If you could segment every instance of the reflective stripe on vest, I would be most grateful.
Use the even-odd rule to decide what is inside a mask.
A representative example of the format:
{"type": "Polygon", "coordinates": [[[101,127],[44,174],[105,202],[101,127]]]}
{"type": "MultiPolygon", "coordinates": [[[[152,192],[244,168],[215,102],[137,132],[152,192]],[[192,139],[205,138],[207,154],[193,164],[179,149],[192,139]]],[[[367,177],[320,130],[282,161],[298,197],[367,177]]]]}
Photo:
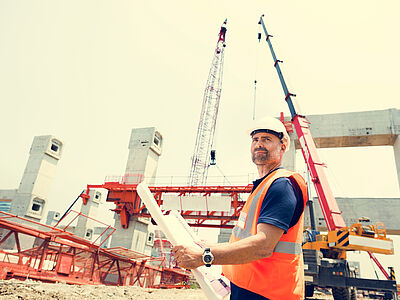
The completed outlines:
{"type": "Polygon", "coordinates": [[[302,252],[302,245],[298,243],[288,242],[283,241],[279,241],[274,249],[274,252],[284,253],[289,254],[300,255],[302,252]]]}
{"type": "Polygon", "coordinates": [[[240,228],[239,226],[235,226],[232,231],[232,235],[233,235],[238,238],[241,239],[248,237],[252,235],[251,232],[252,223],[255,216],[256,208],[258,200],[263,191],[261,188],[255,196],[252,202],[245,221],[244,228],[244,229],[240,228]]]}
{"type": "MultiPolygon", "coordinates": [[[[257,204],[262,193],[263,189],[260,189],[253,199],[246,218],[244,225],[244,229],[236,225],[232,231],[232,235],[239,239],[243,239],[252,236],[251,229],[253,221],[255,216],[257,204]]],[[[274,249],[274,252],[284,253],[289,254],[300,255],[302,252],[302,245],[298,243],[279,241],[274,249]]]]}

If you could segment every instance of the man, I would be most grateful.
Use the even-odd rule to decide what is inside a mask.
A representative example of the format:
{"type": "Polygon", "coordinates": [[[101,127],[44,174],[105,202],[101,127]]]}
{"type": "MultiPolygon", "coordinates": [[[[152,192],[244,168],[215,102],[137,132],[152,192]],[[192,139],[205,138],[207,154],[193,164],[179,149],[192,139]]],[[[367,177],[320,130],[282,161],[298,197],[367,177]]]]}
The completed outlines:
{"type": "Polygon", "coordinates": [[[304,291],[303,259],[301,249],[303,230],[303,215],[305,204],[307,200],[307,188],[303,178],[299,174],[285,170],[281,166],[282,157],[289,147],[290,141],[288,134],[282,122],[274,118],[267,117],[257,122],[248,132],[252,138],[251,147],[252,160],[256,164],[260,178],[253,182],[253,190],[246,203],[233,230],[229,243],[219,244],[201,249],[189,246],[179,245],[173,248],[174,254],[179,266],[186,268],[196,268],[204,264],[208,265],[215,264],[222,265],[223,273],[231,282],[231,299],[268,299],[272,300],[293,299],[302,299],[304,291]]]}

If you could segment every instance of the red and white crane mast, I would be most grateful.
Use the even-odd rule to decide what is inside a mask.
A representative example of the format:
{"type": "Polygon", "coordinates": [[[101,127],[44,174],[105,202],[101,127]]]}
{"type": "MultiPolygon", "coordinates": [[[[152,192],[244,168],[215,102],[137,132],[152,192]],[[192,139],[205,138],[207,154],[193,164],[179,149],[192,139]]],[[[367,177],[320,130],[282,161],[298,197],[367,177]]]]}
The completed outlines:
{"type": "Polygon", "coordinates": [[[206,185],[208,168],[210,160],[210,155],[213,143],[219,104],[221,93],[223,69],[225,42],[226,26],[227,20],[225,20],[220,29],[217,44],[215,50],[204,93],[201,113],[198,127],[194,154],[193,154],[189,180],[188,184],[191,186],[206,185]]]}

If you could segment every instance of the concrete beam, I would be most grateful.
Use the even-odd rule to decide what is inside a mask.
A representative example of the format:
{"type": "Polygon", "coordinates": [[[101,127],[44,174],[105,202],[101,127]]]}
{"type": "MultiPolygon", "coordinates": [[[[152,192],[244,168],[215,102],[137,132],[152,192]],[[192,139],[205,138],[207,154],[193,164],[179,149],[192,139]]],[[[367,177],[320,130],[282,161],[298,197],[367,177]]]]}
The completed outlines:
{"type": "MultiPolygon", "coordinates": [[[[310,127],[311,132],[317,147],[318,148],[350,147],[394,145],[398,135],[400,135],[400,110],[392,108],[387,110],[370,111],[319,115],[312,115],[306,116],[307,120],[311,122],[310,127]]],[[[296,149],[301,149],[297,139],[295,140],[296,149]]]]}
{"type": "MultiPolygon", "coordinates": [[[[400,110],[392,108],[392,109],[374,111],[356,112],[305,116],[310,123],[310,129],[317,148],[359,147],[368,146],[393,146],[396,165],[398,182],[400,187],[400,110]]],[[[347,224],[355,223],[355,219],[350,220],[352,215],[359,217],[361,214],[368,215],[371,209],[376,207],[375,212],[381,211],[380,215],[375,217],[375,219],[389,224],[390,232],[396,231],[400,235],[400,221],[395,224],[388,223],[399,218],[397,215],[391,217],[391,212],[396,211],[395,208],[400,209],[400,201],[385,199],[346,199],[349,201],[344,201],[345,198],[337,198],[338,205],[343,211],[343,216],[347,224]],[[358,211],[360,207],[365,207],[365,212],[358,211]],[[348,220],[346,218],[350,211],[351,213],[348,220]]],[[[300,145],[297,139],[297,136],[294,131],[290,136],[294,142],[296,149],[300,149],[300,145]]]]}
{"type": "Polygon", "coordinates": [[[397,177],[400,187],[400,136],[398,135],[395,142],[393,147],[395,160],[397,172],[397,177]]]}
{"type": "MultiPolygon", "coordinates": [[[[338,197],[336,200],[341,211],[347,226],[358,222],[358,218],[366,217],[370,219],[370,224],[374,225],[377,222],[384,222],[388,234],[400,235],[400,219],[398,215],[400,211],[400,198],[346,198],[338,197]]],[[[326,231],[326,225],[318,199],[314,198],[313,200],[316,226],[319,231],[326,231]]],[[[308,207],[306,207],[305,216],[305,227],[310,227],[310,219],[308,207]]]]}

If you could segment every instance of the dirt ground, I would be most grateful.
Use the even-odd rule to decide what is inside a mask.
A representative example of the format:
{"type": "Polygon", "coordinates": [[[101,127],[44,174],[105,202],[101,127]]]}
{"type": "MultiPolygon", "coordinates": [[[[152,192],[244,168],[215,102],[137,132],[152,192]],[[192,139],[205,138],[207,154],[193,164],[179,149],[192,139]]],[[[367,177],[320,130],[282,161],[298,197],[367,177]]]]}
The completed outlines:
{"type": "MultiPolygon", "coordinates": [[[[36,299],[85,300],[94,300],[99,299],[103,300],[112,299],[143,299],[149,300],[153,299],[172,300],[207,300],[200,289],[171,289],[167,290],[155,289],[145,289],[138,287],[121,287],[101,286],[85,285],[87,286],[69,285],[61,283],[52,284],[33,281],[29,280],[25,281],[20,281],[13,279],[10,280],[0,281],[0,299],[36,299]]],[[[317,293],[312,299],[316,300],[329,299],[333,299],[332,296],[317,293]]]]}

